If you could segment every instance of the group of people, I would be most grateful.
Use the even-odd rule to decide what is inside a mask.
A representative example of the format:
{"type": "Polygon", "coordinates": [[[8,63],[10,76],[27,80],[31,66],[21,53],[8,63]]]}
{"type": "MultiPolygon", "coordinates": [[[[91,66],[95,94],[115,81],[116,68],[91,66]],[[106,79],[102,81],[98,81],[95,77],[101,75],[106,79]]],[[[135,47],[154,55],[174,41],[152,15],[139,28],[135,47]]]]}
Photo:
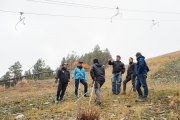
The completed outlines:
{"type": "MultiPolygon", "coordinates": [[[[139,101],[143,101],[147,99],[148,95],[148,88],[146,80],[149,69],[146,63],[145,58],[139,51],[136,55],[137,63],[134,62],[132,57],[129,58],[129,63],[127,71],[126,79],[123,82],[123,90],[122,95],[126,95],[126,84],[130,81],[132,81],[132,88],[135,93],[137,91],[139,97],[138,98],[139,101]],[[144,91],[144,93],[142,92],[141,87],[143,87],[144,91]]],[[[93,81],[93,85],[95,92],[96,98],[96,102],[99,106],[102,102],[100,94],[100,89],[105,82],[105,66],[100,63],[99,63],[98,59],[94,59],[90,70],[90,74],[93,81]]],[[[113,66],[112,75],[112,93],[115,95],[119,95],[121,92],[122,74],[126,73],[125,72],[125,66],[123,62],[121,62],[121,58],[118,54],[116,57],[116,61],[112,60],[108,60],[108,64],[113,66]]],[[[68,65],[67,63],[63,63],[62,68],[57,71],[56,82],[57,83],[58,81],[58,87],[56,100],[58,102],[62,100],[69,82],[70,82],[70,73],[67,69],[68,65]]],[[[88,85],[87,81],[86,72],[82,64],[84,63],[81,61],[79,61],[75,69],[74,70],[72,77],[74,79],[75,83],[75,96],[79,97],[78,88],[79,90],[79,83],[82,83],[84,86],[84,97],[89,97],[87,93],[88,93],[88,85]]]]}

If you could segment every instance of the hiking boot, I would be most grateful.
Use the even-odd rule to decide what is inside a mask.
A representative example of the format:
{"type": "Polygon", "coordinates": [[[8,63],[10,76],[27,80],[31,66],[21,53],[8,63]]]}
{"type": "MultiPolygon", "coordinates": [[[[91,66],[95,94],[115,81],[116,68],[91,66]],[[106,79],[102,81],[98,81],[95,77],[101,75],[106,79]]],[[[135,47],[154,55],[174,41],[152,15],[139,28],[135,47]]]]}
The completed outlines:
{"type": "Polygon", "coordinates": [[[62,101],[60,100],[56,100],[55,103],[58,104],[62,101]]]}
{"type": "Polygon", "coordinates": [[[56,100],[55,103],[56,104],[58,104],[60,102],[56,100]]]}
{"type": "Polygon", "coordinates": [[[142,99],[136,99],[135,102],[144,102],[146,100],[142,99]]]}
{"type": "Polygon", "coordinates": [[[147,97],[143,96],[139,96],[137,100],[134,102],[143,102],[147,101],[147,97]]]}
{"type": "Polygon", "coordinates": [[[143,96],[139,96],[135,101],[136,102],[144,102],[143,96]]]}
{"type": "Polygon", "coordinates": [[[136,102],[144,102],[144,99],[140,98],[139,98],[134,101],[136,102]]]}
{"type": "Polygon", "coordinates": [[[121,95],[126,95],[126,92],[122,92],[124,93],[121,93],[121,95]]]}
{"type": "Polygon", "coordinates": [[[133,89],[133,92],[136,92],[136,89],[133,89]]]}
{"type": "Polygon", "coordinates": [[[143,98],[144,101],[147,101],[147,97],[145,95],[143,98]]]}
{"type": "Polygon", "coordinates": [[[138,99],[143,99],[143,96],[138,96],[138,99]]]}
{"type": "Polygon", "coordinates": [[[96,102],[97,105],[101,105],[101,102],[99,101],[96,102]]]}
{"type": "Polygon", "coordinates": [[[84,97],[89,97],[89,96],[85,94],[84,97]]]}
{"type": "Polygon", "coordinates": [[[75,97],[78,98],[79,98],[79,96],[75,94],[75,97]]]}

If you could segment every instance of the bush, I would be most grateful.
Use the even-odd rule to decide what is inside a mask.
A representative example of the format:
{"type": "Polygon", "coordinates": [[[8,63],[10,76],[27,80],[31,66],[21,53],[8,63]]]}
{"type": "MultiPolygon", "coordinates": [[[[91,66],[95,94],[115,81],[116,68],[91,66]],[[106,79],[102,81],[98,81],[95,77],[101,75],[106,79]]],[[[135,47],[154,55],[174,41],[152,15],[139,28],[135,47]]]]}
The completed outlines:
{"type": "Polygon", "coordinates": [[[94,107],[85,107],[84,109],[80,108],[78,111],[77,116],[77,120],[100,120],[100,113],[98,109],[94,107]]]}

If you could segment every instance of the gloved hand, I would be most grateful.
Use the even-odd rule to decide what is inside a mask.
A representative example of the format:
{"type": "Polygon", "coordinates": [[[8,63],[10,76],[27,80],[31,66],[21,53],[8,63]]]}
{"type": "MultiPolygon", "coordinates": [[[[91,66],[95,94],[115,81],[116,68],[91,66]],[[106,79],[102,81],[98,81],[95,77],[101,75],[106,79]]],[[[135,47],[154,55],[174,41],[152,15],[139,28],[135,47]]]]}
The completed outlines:
{"type": "Polygon", "coordinates": [[[54,82],[53,87],[56,87],[58,82],[58,80],[57,78],[54,82]]]}
{"type": "Polygon", "coordinates": [[[58,79],[56,79],[55,82],[56,85],[58,83],[58,79]]]}
{"type": "Polygon", "coordinates": [[[144,77],[147,78],[147,74],[143,74],[144,77]]]}

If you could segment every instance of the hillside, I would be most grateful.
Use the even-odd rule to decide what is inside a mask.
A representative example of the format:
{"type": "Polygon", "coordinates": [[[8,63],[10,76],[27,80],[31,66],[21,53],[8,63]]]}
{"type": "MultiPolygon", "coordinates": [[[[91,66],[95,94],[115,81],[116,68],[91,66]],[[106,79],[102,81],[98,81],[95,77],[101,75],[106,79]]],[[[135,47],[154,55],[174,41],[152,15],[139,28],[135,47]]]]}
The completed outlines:
{"type": "MultiPolygon", "coordinates": [[[[153,58],[147,60],[150,68],[150,72],[148,78],[148,82],[150,93],[148,101],[141,103],[135,102],[136,98],[136,93],[130,92],[131,84],[132,83],[128,83],[127,90],[127,95],[112,95],[111,90],[111,67],[107,68],[106,73],[106,82],[102,88],[101,92],[103,99],[103,104],[100,106],[96,106],[94,102],[94,93],[91,103],[90,107],[92,111],[96,114],[100,113],[100,119],[103,120],[167,120],[180,120],[180,75],[180,51],[176,51],[178,52],[171,53],[153,58]]],[[[55,104],[54,102],[56,87],[54,84],[54,80],[48,80],[46,81],[25,81],[18,83],[16,87],[8,89],[0,88],[0,119],[5,120],[14,119],[17,117],[27,120],[27,119],[32,120],[72,120],[76,119],[77,113],[80,113],[82,109],[89,109],[89,98],[82,97],[78,102],[74,94],[74,81],[72,80],[67,88],[67,92],[65,96],[65,100],[59,104],[55,104]]],[[[88,72],[89,86],[89,91],[91,91],[91,80],[88,72]]],[[[82,85],[79,90],[83,91],[82,85]]],[[[125,75],[122,76],[125,77],[125,75]]]]}

